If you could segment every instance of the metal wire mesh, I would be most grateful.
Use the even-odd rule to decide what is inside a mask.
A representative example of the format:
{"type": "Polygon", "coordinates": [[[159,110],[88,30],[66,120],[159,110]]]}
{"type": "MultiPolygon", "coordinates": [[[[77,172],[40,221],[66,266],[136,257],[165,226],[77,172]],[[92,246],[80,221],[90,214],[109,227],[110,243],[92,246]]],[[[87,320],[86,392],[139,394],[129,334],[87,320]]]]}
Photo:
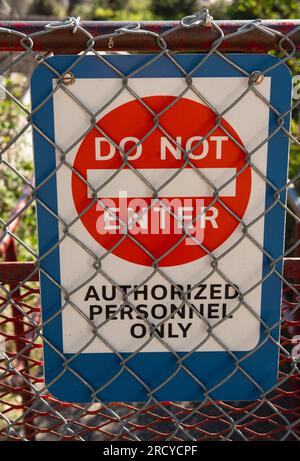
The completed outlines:
{"type": "MultiPolygon", "coordinates": [[[[277,345],[280,355],[280,373],[278,385],[254,402],[230,402],[212,401],[210,389],[205,389],[205,401],[198,403],[157,402],[154,389],[148,389],[148,401],[144,403],[117,403],[107,404],[99,400],[98,389],[92,389],[92,403],[83,405],[60,402],[52,396],[44,385],[42,356],[43,338],[41,327],[38,274],[41,264],[28,216],[37,203],[53,215],[53,211],[40,199],[31,176],[33,171],[28,167],[24,168],[24,158],[19,157],[25,143],[30,164],[32,148],[28,133],[36,131],[60,153],[60,162],[56,169],[67,168],[79,176],[78,172],[68,160],[68,154],[74,146],[79,146],[86,135],[86,131],[65,148],[58,145],[32,121],[34,114],[13,81],[9,85],[1,84],[4,101],[9,101],[13,109],[18,111],[18,122],[13,133],[1,138],[1,165],[3,177],[8,173],[16,187],[24,191],[9,205],[0,222],[2,231],[0,251],[5,261],[0,264],[1,293],[0,334],[4,339],[5,346],[1,361],[0,414],[0,437],[5,440],[43,440],[254,440],[300,440],[300,388],[299,367],[293,353],[300,330],[298,295],[299,259],[286,259],[284,277],[275,272],[284,284],[281,325],[281,340],[277,345]]],[[[278,65],[288,64],[295,75],[298,69],[297,46],[293,40],[300,27],[296,25],[287,32],[268,27],[259,21],[248,22],[231,34],[225,35],[223,29],[206,11],[184,18],[181,22],[158,33],[134,24],[124,25],[108,34],[95,36],[82,26],[77,17],[49,24],[39,32],[25,33],[11,29],[0,29],[0,38],[7,36],[17,42],[18,53],[0,55],[1,74],[9,80],[16,70],[29,78],[37,63],[51,70],[58,83],[54,91],[61,90],[90,117],[91,123],[88,131],[95,129],[115,146],[114,141],[107,132],[100,129],[96,122],[104,107],[93,112],[72,93],[72,71],[86,54],[92,54],[117,74],[122,83],[120,91],[127,91],[152,114],[154,127],[160,129],[183,153],[185,161],[181,169],[158,188],[149,183],[130,162],[130,155],[142,143],[143,139],[126,151],[119,148],[124,158],[120,169],[129,168],[151,189],[153,197],[157,197],[160,190],[176,179],[184,167],[188,165],[209,184],[213,191],[213,201],[209,204],[208,209],[216,202],[222,205],[231,216],[243,226],[244,238],[249,238],[263,253],[263,249],[251,236],[251,224],[245,225],[241,219],[222,199],[222,187],[217,187],[195,167],[189,156],[211,133],[206,133],[203,139],[186,152],[166,131],[160,121],[160,114],[155,114],[130,86],[130,79],[135,74],[126,75],[114,67],[105,55],[96,50],[103,40],[112,51],[115,41],[122,37],[139,40],[143,37],[151,38],[156,54],[144,62],[143,69],[165,55],[181,73],[186,88],[174,100],[178,101],[190,90],[203,102],[210,104],[193,84],[193,75],[181,66],[176,59],[176,49],[171,51],[168,45],[168,37],[193,29],[197,34],[197,27],[206,27],[218,36],[210,45],[206,56],[216,55],[234,68],[238,66],[221,50],[230,39],[243,39],[255,31],[272,39],[271,52],[282,58],[278,65]],[[65,30],[69,30],[68,41],[76,40],[77,33],[85,37],[85,47],[70,67],[61,74],[45,59],[50,53],[34,49],[39,38],[65,30]]],[[[249,153],[240,144],[247,157],[247,162],[274,190],[274,204],[280,204],[288,216],[286,248],[279,260],[297,255],[298,239],[293,230],[299,223],[300,214],[294,200],[291,207],[281,200],[281,193],[251,161],[259,145],[249,153]]],[[[279,127],[295,148],[300,145],[296,132],[288,132],[283,122],[289,114],[281,113],[264,100],[257,88],[263,76],[259,73],[249,74],[245,69],[238,69],[249,81],[248,89],[221,113],[210,106],[216,117],[216,127],[221,126],[234,144],[239,143],[222,124],[222,117],[249,92],[254,92],[276,115],[279,127]]],[[[101,265],[102,259],[74,236],[71,230],[79,218],[75,216],[69,223],[57,214],[55,218],[64,226],[64,236],[72,239],[93,257],[95,275],[100,274],[122,293],[124,302],[140,315],[130,297],[114,279],[114,275],[104,271],[101,265]]],[[[185,290],[167,276],[160,264],[164,257],[173,252],[180,242],[166,248],[157,258],[125,227],[124,237],[133,241],[151,260],[152,276],[159,273],[165,281],[178,287],[182,301],[193,309],[188,296],[193,287],[185,290]]],[[[220,268],[218,257],[201,243],[196,242],[211,259],[211,274],[217,273],[227,283],[234,284],[220,268]]],[[[57,285],[65,294],[66,304],[83,316],[80,308],[72,300],[72,293],[89,282],[83,281],[71,291],[57,285]]],[[[138,378],[130,367],[130,358],[139,353],[135,350],[125,362],[112,344],[105,344],[120,359],[124,368],[138,378]]],[[[144,317],[145,324],[166,349],[178,357],[169,344],[157,335],[154,326],[144,317]]],[[[230,355],[234,355],[216,334],[209,322],[201,318],[206,322],[209,333],[230,355]]],[[[235,310],[243,306],[256,315],[245,299],[245,293],[241,293],[235,310]]],[[[80,180],[88,187],[94,200],[102,186],[95,188],[81,176],[80,180]]],[[[299,187],[299,170],[283,188],[299,187]]],[[[84,316],[95,336],[104,341],[100,329],[84,316]]],[[[147,283],[148,279],[138,282],[130,294],[134,294],[147,283]]],[[[295,99],[291,112],[297,120],[299,101],[295,99]]],[[[270,273],[276,271],[276,262],[270,259],[270,273]]],[[[3,114],[15,114],[3,105],[3,114]]],[[[180,367],[188,372],[184,360],[180,360],[180,367]]],[[[269,335],[273,326],[267,326],[264,334],[269,335]]],[[[163,113],[171,108],[174,101],[163,108],[163,113]]],[[[244,365],[236,358],[237,366],[241,371],[244,365]]],[[[108,103],[112,103],[118,95],[112,94],[108,103]]],[[[275,133],[271,133],[262,143],[267,143],[275,133]]],[[[67,368],[72,370],[72,361],[66,361],[67,368]]],[[[182,240],[189,235],[188,230],[184,229],[182,240]]],[[[167,212],[177,219],[172,210],[167,208],[167,212]]],[[[41,268],[44,277],[51,277],[41,268]]],[[[250,352],[255,353],[260,344],[250,352]]],[[[255,222],[264,216],[256,216],[255,222]]],[[[109,316],[105,323],[113,321],[109,316]]],[[[237,241],[230,250],[238,246],[237,241]]],[[[205,66],[206,58],[200,65],[205,66]]]]}

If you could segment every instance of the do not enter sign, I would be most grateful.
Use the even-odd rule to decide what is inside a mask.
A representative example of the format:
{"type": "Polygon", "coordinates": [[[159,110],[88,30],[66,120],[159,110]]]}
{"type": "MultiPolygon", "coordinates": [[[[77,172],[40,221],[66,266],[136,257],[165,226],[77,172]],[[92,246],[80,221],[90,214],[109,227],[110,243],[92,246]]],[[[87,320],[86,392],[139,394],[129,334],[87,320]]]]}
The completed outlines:
{"type": "Polygon", "coordinates": [[[89,132],[79,147],[74,163],[74,172],[72,176],[72,192],[77,211],[84,225],[92,237],[107,250],[124,259],[137,264],[150,265],[158,259],[161,266],[176,266],[199,259],[218,248],[233,232],[242,218],[248,205],[251,188],[251,168],[246,163],[246,157],[242,142],[232,127],[224,120],[217,124],[217,116],[209,107],[186,98],[177,99],[169,96],[151,96],[140,101],[134,100],[119,106],[99,120],[98,127],[89,132]],[[96,189],[98,201],[94,201],[90,185],[96,189]],[[156,123],[153,114],[161,114],[156,123]],[[123,238],[127,232],[135,238],[123,238]]]}
{"type": "Polygon", "coordinates": [[[96,395],[101,401],[147,401],[151,395],[162,401],[190,401],[208,398],[220,400],[254,400],[277,383],[278,353],[282,261],[284,234],[284,193],[287,175],[289,119],[283,115],[278,126],[278,114],[290,114],[291,77],[284,65],[270,55],[228,55],[226,62],[220,56],[176,55],[179,68],[165,56],[106,56],[109,66],[96,56],[56,56],[49,59],[50,66],[39,65],[32,80],[35,164],[43,320],[45,379],[50,391],[59,399],[77,402],[93,401],[96,395]],[[58,86],[51,68],[62,74],[71,68],[74,78],[66,90],[58,86]],[[254,71],[264,73],[254,91],[249,85],[249,76],[254,71]],[[192,86],[188,86],[180,67],[192,76],[192,86]],[[129,78],[125,87],[114,68],[129,78]]]}

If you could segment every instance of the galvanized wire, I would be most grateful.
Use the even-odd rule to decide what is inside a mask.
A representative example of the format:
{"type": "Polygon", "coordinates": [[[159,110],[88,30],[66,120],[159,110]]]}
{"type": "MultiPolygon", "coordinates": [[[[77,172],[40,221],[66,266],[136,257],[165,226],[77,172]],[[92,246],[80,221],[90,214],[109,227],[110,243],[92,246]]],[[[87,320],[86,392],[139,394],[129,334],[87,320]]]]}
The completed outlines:
{"type": "MultiPolygon", "coordinates": [[[[293,36],[300,26],[286,34],[268,28],[258,20],[250,21],[233,34],[225,35],[222,29],[211,17],[208,9],[182,19],[176,27],[161,33],[145,30],[136,23],[121,27],[110,34],[93,36],[81,26],[79,18],[71,18],[50,23],[42,31],[26,34],[10,29],[0,29],[0,33],[15,34],[24,51],[4,59],[2,69],[0,56],[0,74],[9,76],[16,67],[20,68],[28,62],[45,67],[52,72],[57,84],[53,90],[37,108],[31,110],[6,85],[1,85],[2,92],[20,111],[24,123],[9,141],[1,143],[0,159],[2,168],[10,171],[27,190],[26,199],[13,211],[9,219],[0,218],[2,251],[7,253],[7,246],[17,244],[35,262],[23,277],[3,281],[0,287],[1,295],[0,325],[8,347],[1,362],[0,413],[0,437],[4,439],[89,440],[250,440],[255,439],[300,440],[300,391],[299,364],[292,355],[293,338],[300,331],[299,296],[297,278],[281,275],[276,268],[277,263],[296,253],[299,242],[297,237],[291,238],[283,254],[275,261],[251,234],[251,227],[276,205],[281,205],[295,228],[299,223],[299,215],[281,199],[281,192],[298,183],[300,172],[286,184],[283,190],[279,190],[252,161],[253,155],[280,130],[288,137],[293,145],[299,146],[299,138],[284,128],[284,122],[289,113],[281,113],[266,100],[259,91],[259,83],[264,75],[260,73],[251,73],[240,67],[227,55],[220,51],[221,45],[232,37],[243,36],[257,30],[278,39],[277,53],[282,59],[263,71],[267,73],[279,65],[299,66],[293,36]],[[218,257],[196,238],[195,243],[209,256],[211,269],[190,288],[184,289],[168,275],[160,263],[168,254],[172,253],[185,238],[191,236],[187,227],[183,226],[182,237],[157,258],[128,230],[128,224],[115,215],[122,228],[123,236],[116,245],[100,257],[73,233],[73,227],[98,199],[97,195],[125,166],[150,189],[155,202],[162,207],[181,225],[180,219],[159,197],[159,192],[176,178],[187,165],[212,188],[213,199],[202,214],[218,203],[238,222],[243,231],[242,237],[218,257]],[[170,319],[174,312],[154,326],[146,316],[143,321],[150,333],[149,338],[143,345],[125,358],[101,333],[101,328],[128,305],[137,315],[141,315],[131,297],[158,273],[167,284],[175,286],[181,296],[176,313],[186,304],[207,327],[207,335],[197,347],[181,356],[155,330],[170,319]],[[240,171],[220,187],[216,187],[192,162],[190,154],[202,144],[216,128],[220,128],[245,154],[246,161],[244,169],[250,166],[274,192],[274,201],[269,209],[249,223],[245,223],[222,199],[221,190],[238,178],[240,171]],[[231,286],[236,285],[221,268],[219,262],[245,239],[249,239],[270,261],[270,272],[246,292],[239,291],[237,306],[226,316],[212,325],[191,303],[189,296],[197,286],[216,274],[231,286]],[[242,307],[258,320],[263,328],[266,340],[273,341],[280,352],[280,375],[278,384],[268,392],[264,392],[259,383],[243,368],[243,361],[262,347],[261,342],[240,360],[216,333],[216,328],[242,307]],[[157,339],[164,350],[172,354],[177,365],[176,374],[180,369],[192,377],[204,393],[205,399],[199,403],[184,403],[159,402],[155,395],[166,382],[153,389],[131,368],[130,362],[153,338],[157,339]],[[120,371],[126,371],[144,386],[148,400],[139,404],[118,403],[108,404],[99,399],[99,393],[119,377],[119,372],[100,388],[95,388],[73,368],[72,363],[95,339],[99,340],[119,359],[120,371]],[[198,348],[212,338],[232,360],[236,368],[259,390],[260,398],[257,402],[215,402],[210,394],[228,380],[229,376],[210,389],[188,368],[186,359],[198,348]],[[140,141],[127,150],[120,148],[110,136],[96,124],[101,114],[125,90],[152,115],[153,126],[140,141]],[[249,152],[228,131],[222,121],[227,112],[249,93],[253,92],[277,116],[278,128],[249,152]],[[217,117],[215,126],[187,151],[162,126],[159,118],[189,91],[202,103],[209,107],[217,117]],[[49,137],[33,121],[33,116],[58,91],[62,91],[72,99],[90,119],[90,127],[65,148],[49,137]],[[86,180],[68,159],[69,152],[80,144],[89,132],[95,129],[122,153],[122,164],[113,176],[105,183],[96,188],[86,180]],[[212,55],[216,55],[248,78],[248,88],[220,113],[192,82],[194,74],[212,55]],[[93,113],[73,92],[68,82],[76,65],[88,54],[94,55],[120,79],[120,90],[111,95],[106,104],[93,113]],[[159,129],[183,154],[184,162],[175,174],[168,178],[157,188],[127,159],[151,134],[154,129],[159,129]],[[130,87],[130,79],[160,59],[164,55],[179,71],[185,83],[185,89],[158,114],[130,87]],[[83,182],[91,193],[92,201],[88,208],[68,222],[39,198],[36,194],[62,168],[67,168],[83,182]],[[41,267],[42,261],[66,239],[71,239],[93,258],[93,275],[68,291],[41,267]],[[18,161],[12,161],[9,152],[31,130],[38,132],[59,154],[60,160],[55,169],[38,187],[18,169],[18,161]],[[69,371],[91,391],[91,404],[63,404],[51,396],[43,381],[41,350],[43,341],[63,359],[64,369],[69,371]],[[126,293],[113,274],[104,270],[102,261],[126,239],[130,239],[152,260],[152,273],[126,293]],[[112,45],[116,37],[129,34],[136,36],[150,36],[156,44],[157,53],[149,57],[142,66],[126,75],[95,49],[96,43],[106,38],[112,45]],[[73,309],[88,325],[94,336],[69,359],[42,334],[42,328],[68,307],[73,309]],[[115,313],[96,326],[72,299],[72,295],[95,279],[99,274],[121,294],[123,302],[115,313]],[[63,226],[62,237],[42,256],[18,235],[17,225],[29,209],[38,203],[63,226]],[[183,29],[194,28],[196,34],[198,25],[213,28],[218,36],[205,57],[190,71],[185,70],[176,58],[176,51],[168,50],[167,37],[183,29]],[[34,49],[35,39],[45,34],[51,34],[62,29],[71,29],[70,41],[77,33],[86,37],[86,48],[63,74],[54,69],[46,55],[34,49]],[[246,296],[273,273],[284,283],[284,291],[282,317],[279,323],[270,326],[263,321],[246,301],[246,296]],[[38,270],[62,292],[64,301],[60,310],[43,324],[39,315],[40,309],[36,277],[38,270]],[[280,325],[282,329],[281,343],[272,338],[272,331],[280,325]]],[[[299,103],[296,99],[290,112],[296,113],[299,103]]],[[[150,204],[142,213],[148,213],[154,205],[150,204]]],[[[191,225],[201,219],[199,214],[192,220],[191,225]]]]}

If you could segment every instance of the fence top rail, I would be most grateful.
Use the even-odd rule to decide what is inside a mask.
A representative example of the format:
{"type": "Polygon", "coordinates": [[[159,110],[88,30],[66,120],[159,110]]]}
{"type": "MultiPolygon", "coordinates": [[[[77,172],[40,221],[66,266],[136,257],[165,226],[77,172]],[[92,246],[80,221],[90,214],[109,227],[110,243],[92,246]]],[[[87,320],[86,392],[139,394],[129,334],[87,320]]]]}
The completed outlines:
{"type": "MultiPolygon", "coordinates": [[[[130,22],[130,25],[137,25],[144,31],[153,32],[160,35],[169,31],[164,37],[169,49],[177,51],[209,51],[212,45],[220,36],[219,28],[224,33],[224,37],[221,41],[218,49],[231,52],[266,52],[277,47],[283,35],[288,35],[298,50],[300,49],[300,20],[225,20],[223,21],[214,21],[214,27],[211,23],[194,25],[187,27],[180,27],[180,21],[152,21],[130,22]]],[[[154,36],[144,33],[129,33],[114,35],[113,40],[111,35],[118,29],[128,26],[129,22],[87,21],[82,21],[75,32],[71,22],[68,28],[49,28],[50,21],[0,21],[0,45],[1,51],[24,51],[24,44],[20,43],[21,37],[19,33],[30,35],[33,40],[33,49],[37,51],[51,51],[55,53],[76,53],[86,50],[88,38],[83,29],[96,38],[94,47],[96,50],[111,51],[159,51],[158,43],[154,36]]],[[[288,41],[284,40],[288,48],[288,41]]]]}

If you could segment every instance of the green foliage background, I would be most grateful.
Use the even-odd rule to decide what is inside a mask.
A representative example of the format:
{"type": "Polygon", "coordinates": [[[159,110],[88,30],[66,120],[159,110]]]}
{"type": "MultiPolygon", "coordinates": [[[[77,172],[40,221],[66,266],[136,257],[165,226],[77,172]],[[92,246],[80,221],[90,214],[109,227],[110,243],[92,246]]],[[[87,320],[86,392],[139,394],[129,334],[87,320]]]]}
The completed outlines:
{"type": "MultiPolygon", "coordinates": [[[[22,135],[17,143],[10,144],[27,122],[24,110],[19,106],[7,95],[0,103],[0,150],[3,160],[0,164],[0,240],[6,231],[6,224],[10,222],[11,217],[19,199],[23,192],[26,184],[25,180],[30,181],[33,175],[33,167],[32,156],[27,158],[23,155],[26,148],[25,142],[22,135]],[[14,171],[17,170],[19,174],[14,171]]],[[[26,244],[36,252],[37,245],[35,206],[33,202],[23,213],[16,235],[25,245],[17,244],[18,254],[19,259],[24,260],[32,260],[34,258],[30,251],[26,248],[26,244]]],[[[25,79],[23,75],[14,73],[9,77],[4,79],[4,86],[16,99],[21,100],[24,92],[25,79]]]]}

